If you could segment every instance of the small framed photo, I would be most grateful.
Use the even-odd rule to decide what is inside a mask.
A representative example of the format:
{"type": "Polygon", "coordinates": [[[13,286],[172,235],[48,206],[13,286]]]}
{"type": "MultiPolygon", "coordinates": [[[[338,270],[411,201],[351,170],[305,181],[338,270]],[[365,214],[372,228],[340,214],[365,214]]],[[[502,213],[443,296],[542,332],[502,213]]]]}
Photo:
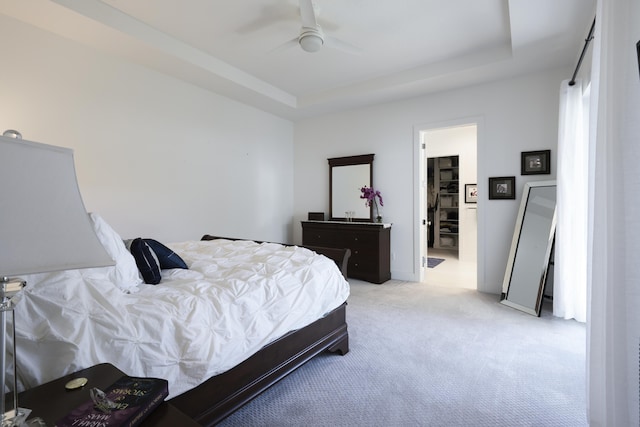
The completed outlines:
{"type": "Polygon", "coordinates": [[[489,177],[489,199],[515,199],[515,176],[510,177],[489,177]]]}
{"type": "Polygon", "coordinates": [[[477,184],[465,184],[465,203],[477,203],[478,194],[477,189],[477,184]]]}
{"type": "Polygon", "coordinates": [[[521,175],[550,174],[551,170],[550,165],[550,156],[551,150],[544,150],[540,151],[521,152],[521,175]]]}
{"type": "Polygon", "coordinates": [[[640,71],[640,40],[639,40],[636,45],[637,55],[638,59],[639,73],[640,71]]]}

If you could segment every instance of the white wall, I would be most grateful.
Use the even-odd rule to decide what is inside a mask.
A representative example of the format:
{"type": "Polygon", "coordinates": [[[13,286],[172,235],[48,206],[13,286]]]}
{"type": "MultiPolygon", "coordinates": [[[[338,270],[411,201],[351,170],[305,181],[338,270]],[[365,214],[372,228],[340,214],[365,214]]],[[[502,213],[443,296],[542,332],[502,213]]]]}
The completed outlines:
{"type": "Polygon", "coordinates": [[[293,127],[292,123],[228,99],[48,33],[0,15],[0,50],[4,59],[0,68],[0,133],[8,128],[19,130],[26,139],[74,149],[79,183],[87,210],[101,213],[123,237],[153,237],[167,242],[200,238],[204,233],[278,241],[290,241],[293,180],[293,127]]]}
{"type": "Polygon", "coordinates": [[[414,128],[428,128],[426,124],[457,121],[467,117],[481,117],[478,132],[478,184],[481,197],[478,203],[478,290],[499,294],[505,269],[522,187],[526,181],[555,179],[555,150],[557,142],[557,119],[560,81],[571,76],[572,69],[558,69],[508,80],[439,93],[428,96],[308,119],[295,124],[294,242],[301,242],[301,229],[299,221],[305,219],[308,211],[328,211],[328,171],[327,158],[341,156],[374,153],[374,186],[381,191],[385,201],[385,222],[392,222],[391,243],[392,259],[391,264],[392,278],[414,280],[419,276],[414,263],[417,256],[414,243],[418,237],[418,175],[416,171],[418,152],[414,128]],[[552,149],[552,175],[520,176],[520,152],[543,149],[552,149]],[[487,200],[488,176],[516,176],[517,200],[487,200]]]}
{"type": "MultiPolygon", "coordinates": [[[[295,124],[149,70],[23,24],[0,15],[0,48],[5,59],[0,70],[0,131],[10,127],[21,131],[26,139],[74,148],[80,185],[87,209],[101,213],[124,237],[144,236],[172,241],[198,238],[205,233],[301,243],[300,220],[306,219],[308,211],[328,211],[328,157],[375,153],[373,186],[380,189],[385,199],[384,220],[392,223],[392,277],[413,280],[416,276],[414,239],[418,237],[416,159],[419,155],[414,130],[419,125],[459,120],[465,117],[482,117],[478,138],[478,185],[485,196],[488,176],[516,175],[519,190],[526,180],[555,178],[555,160],[552,152],[552,176],[519,177],[521,150],[552,149],[556,147],[558,88],[561,80],[570,77],[571,69],[554,70],[505,81],[309,119],[295,124]]],[[[499,293],[519,201],[488,201],[484,196],[478,203],[478,290],[499,293]]]]}

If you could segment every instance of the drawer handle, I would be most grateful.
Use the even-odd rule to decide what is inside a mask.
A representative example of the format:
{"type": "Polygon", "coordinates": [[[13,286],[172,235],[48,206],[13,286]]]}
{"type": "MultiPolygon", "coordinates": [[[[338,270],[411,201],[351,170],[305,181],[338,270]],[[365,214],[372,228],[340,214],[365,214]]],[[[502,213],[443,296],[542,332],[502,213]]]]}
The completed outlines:
{"type": "Polygon", "coordinates": [[[354,250],[354,255],[359,253],[358,250],[354,250]]]}
{"type": "Polygon", "coordinates": [[[358,241],[358,237],[355,237],[354,240],[357,241],[358,241]]]}

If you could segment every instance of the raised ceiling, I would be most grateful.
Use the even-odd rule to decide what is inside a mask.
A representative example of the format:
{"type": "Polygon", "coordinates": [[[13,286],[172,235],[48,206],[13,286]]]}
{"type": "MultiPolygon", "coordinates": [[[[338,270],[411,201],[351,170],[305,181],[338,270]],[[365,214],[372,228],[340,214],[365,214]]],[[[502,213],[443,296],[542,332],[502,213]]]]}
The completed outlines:
{"type": "Polygon", "coordinates": [[[0,12],[67,38],[101,49],[215,92],[292,120],[322,113],[400,99],[510,77],[551,67],[574,66],[593,18],[594,0],[312,0],[318,21],[328,38],[339,40],[353,48],[346,50],[331,47],[330,40],[316,53],[305,52],[299,46],[285,44],[299,35],[301,25],[298,0],[46,0],[12,1],[0,1],[0,12]]]}

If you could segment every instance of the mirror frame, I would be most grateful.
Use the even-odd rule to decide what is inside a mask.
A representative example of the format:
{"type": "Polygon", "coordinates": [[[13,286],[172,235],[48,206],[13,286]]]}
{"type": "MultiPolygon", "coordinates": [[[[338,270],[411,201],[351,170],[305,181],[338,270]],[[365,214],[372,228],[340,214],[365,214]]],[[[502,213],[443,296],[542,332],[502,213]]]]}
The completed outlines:
{"type": "MultiPolygon", "coordinates": [[[[373,166],[374,154],[367,154],[365,155],[361,155],[331,158],[328,159],[329,167],[329,197],[330,201],[329,214],[330,220],[335,221],[346,221],[347,219],[343,216],[334,216],[333,207],[334,203],[333,196],[334,193],[333,188],[334,183],[333,174],[333,168],[336,167],[351,166],[367,164],[369,165],[369,182],[368,186],[373,186],[373,166]]],[[[369,218],[353,218],[352,221],[367,222],[373,222],[373,207],[369,207],[369,218]]],[[[361,183],[354,183],[354,186],[359,186],[364,185],[361,183]]]]}
{"type": "Polygon", "coordinates": [[[522,194],[522,198],[517,218],[513,237],[502,288],[501,303],[511,307],[539,317],[542,304],[544,289],[546,283],[549,264],[555,238],[557,209],[557,197],[554,207],[550,225],[547,235],[547,242],[543,259],[543,263],[540,267],[540,273],[536,298],[531,307],[525,306],[519,303],[509,300],[509,293],[514,266],[518,252],[518,248],[530,194],[532,188],[543,187],[556,187],[556,198],[557,196],[557,188],[556,181],[539,181],[526,183],[522,194]]]}

